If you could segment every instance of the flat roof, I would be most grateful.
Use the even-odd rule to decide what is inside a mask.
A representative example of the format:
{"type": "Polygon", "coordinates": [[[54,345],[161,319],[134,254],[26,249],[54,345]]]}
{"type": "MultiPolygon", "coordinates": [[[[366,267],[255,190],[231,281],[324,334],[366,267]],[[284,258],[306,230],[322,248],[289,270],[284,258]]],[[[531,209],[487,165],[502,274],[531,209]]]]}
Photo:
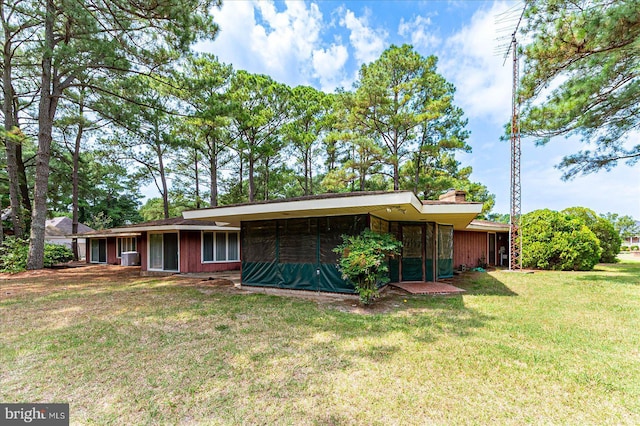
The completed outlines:
{"type": "Polygon", "coordinates": [[[482,203],[465,202],[461,203],[441,202],[435,201],[424,204],[411,191],[399,191],[395,192],[363,192],[336,194],[326,194],[315,196],[256,203],[242,204],[184,211],[183,215],[185,219],[224,222],[232,226],[239,226],[241,222],[247,221],[351,215],[362,214],[370,214],[389,221],[420,222],[434,222],[453,225],[455,229],[464,230],[482,209],[482,203]]]}

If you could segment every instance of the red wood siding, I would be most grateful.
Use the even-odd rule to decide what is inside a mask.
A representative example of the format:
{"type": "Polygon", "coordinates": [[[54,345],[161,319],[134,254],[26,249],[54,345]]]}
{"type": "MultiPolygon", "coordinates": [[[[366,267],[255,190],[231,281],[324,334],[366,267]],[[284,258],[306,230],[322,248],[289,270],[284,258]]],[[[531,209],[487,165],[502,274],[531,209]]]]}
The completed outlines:
{"type": "Polygon", "coordinates": [[[488,237],[486,232],[458,231],[454,231],[454,268],[459,269],[460,265],[463,264],[469,268],[478,267],[479,259],[484,257],[485,263],[488,259],[487,246],[488,237]]]}
{"type": "Polygon", "coordinates": [[[233,270],[239,270],[242,262],[201,263],[201,231],[180,231],[180,273],[186,273],[209,272],[233,270]]]}
{"type": "Polygon", "coordinates": [[[120,259],[117,258],[117,238],[115,237],[108,237],[107,240],[107,263],[109,264],[116,265],[120,265],[120,259]]]}
{"type": "Polygon", "coordinates": [[[147,259],[147,232],[142,232],[140,237],[138,237],[137,246],[138,251],[140,256],[141,271],[147,271],[148,262],[147,259]]]}

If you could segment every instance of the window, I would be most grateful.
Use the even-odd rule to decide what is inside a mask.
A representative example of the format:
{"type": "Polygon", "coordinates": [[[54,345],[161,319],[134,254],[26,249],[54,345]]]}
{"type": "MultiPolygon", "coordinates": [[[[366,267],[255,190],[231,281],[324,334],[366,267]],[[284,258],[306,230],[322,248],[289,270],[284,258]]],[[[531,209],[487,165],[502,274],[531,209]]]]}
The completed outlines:
{"type": "Polygon", "coordinates": [[[117,239],[117,258],[121,258],[122,252],[128,252],[137,251],[137,239],[134,237],[122,237],[117,239]]]}
{"type": "Polygon", "coordinates": [[[202,262],[233,262],[239,260],[239,232],[210,232],[202,231],[202,262]]]}

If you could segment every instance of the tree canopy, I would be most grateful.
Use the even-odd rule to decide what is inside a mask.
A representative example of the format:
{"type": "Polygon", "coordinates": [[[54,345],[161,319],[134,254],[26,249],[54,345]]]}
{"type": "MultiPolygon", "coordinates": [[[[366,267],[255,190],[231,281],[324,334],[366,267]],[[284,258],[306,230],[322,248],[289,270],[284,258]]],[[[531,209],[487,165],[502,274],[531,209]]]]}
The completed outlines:
{"type": "Polygon", "coordinates": [[[640,0],[534,0],[527,3],[525,32],[533,39],[524,48],[525,62],[521,93],[524,103],[521,116],[521,130],[523,134],[534,136],[540,144],[546,144],[552,137],[579,135],[589,148],[565,157],[559,166],[564,172],[564,178],[610,169],[622,161],[632,166],[640,159],[640,147],[635,136],[640,129],[640,27],[640,0]]]}

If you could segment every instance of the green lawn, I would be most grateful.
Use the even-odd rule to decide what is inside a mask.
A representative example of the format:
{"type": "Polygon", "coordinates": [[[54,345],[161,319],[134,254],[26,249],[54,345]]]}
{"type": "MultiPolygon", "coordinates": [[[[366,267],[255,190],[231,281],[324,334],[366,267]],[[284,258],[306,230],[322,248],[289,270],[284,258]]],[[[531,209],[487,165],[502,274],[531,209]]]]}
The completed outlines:
{"type": "Polygon", "coordinates": [[[391,311],[375,314],[345,312],[355,301],[326,303],[207,287],[182,278],[143,278],[103,273],[94,279],[90,273],[57,273],[41,277],[0,280],[0,402],[70,402],[71,424],[426,424],[640,424],[640,261],[613,265],[599,265],[594,272],[472,273],[456,284],[468,290],[464,296],[444,297],[387,295],[383,302],[391,311]]]}

